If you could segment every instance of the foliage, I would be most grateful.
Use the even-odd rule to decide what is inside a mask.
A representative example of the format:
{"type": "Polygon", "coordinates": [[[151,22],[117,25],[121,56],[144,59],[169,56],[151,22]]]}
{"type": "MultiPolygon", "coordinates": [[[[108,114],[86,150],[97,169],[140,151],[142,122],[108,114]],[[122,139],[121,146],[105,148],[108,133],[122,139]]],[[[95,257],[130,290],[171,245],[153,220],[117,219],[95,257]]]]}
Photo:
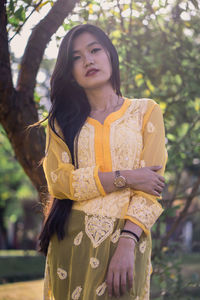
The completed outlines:
{"type": "Polygon", "coordinates": [[[53,5],[55,1],[51,0],[46,1],[40,0],[19,0],[21,1],[13,0],[9,0],[7,3],[7,7],[8,25],[7,27],[8,31],[13,33],[12,37],[10,37],[10,41],[16,34],[16,33],[20,33],[22,27],[35,11],[39,12],[42,7],[49,4],[52,6],[53,5]]]}
{"type": "MultiPolygon", "coordinates": [[[[188,300],[195,299],[199,294],[200,288],[199,281],[200,275],[199,270],[197,274],[195,267],[199,262],[199,253],[194,260],[188,255],[183,256],[180,247],[179,243],[173,243],[170,248],[166,247],[163,248],[159,256],[155,257],[153,267],[154,271],[152,277],[152,287],[153,285],[152,293],[153,299],[158,300],[164,300],[171,299],[169,300],[184,299],[188,300]],[[187,266],[190,265],[190,268],[187,266]]],[[[200,267],[197,265],[197,269],[200,267]]]]}
{"type": "Polygon", "coordinates": [[[36,198],[37,196],[36,192],[27,176],[25,175],[24,171],[16,159],[14,153],[6,135],[1,126],[0,129],[0,159],[1,163],[0,174],[0,208],[4,210],[4,219],[3,221],[4,225],[7,225],[9,221],[12,222],[16,222],[17,219],[22,216],[23,210],[22,212],[21,202],[23,199],[36,198]]]}

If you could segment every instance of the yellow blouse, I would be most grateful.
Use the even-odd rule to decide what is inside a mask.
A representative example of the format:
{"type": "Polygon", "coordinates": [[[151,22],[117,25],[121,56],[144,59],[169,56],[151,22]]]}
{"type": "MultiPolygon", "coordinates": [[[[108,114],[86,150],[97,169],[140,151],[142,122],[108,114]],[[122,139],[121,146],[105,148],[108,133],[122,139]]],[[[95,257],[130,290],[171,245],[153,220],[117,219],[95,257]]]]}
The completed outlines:
{"type": "MultiPolygon", "coordinates": [[[[127,170],[139,168],[146,166],[159,165],[163,166],[159,173],[163,175],[167,158],[167,154],[165,146],[165,135],[162,112],[159,106],[154,100],[148,99],[132,99],[124,98],[124,102],[121,108],[117,111],[110,114],[105,120],[103,124],[92,118],[88,117],[80,132],[78,139],[78,166],[77,170],[72,163],[70,152],[64,141],[60,138],[47,126],[46,154],[44,159],[43,166],[48,185],[49,193],[54,197],[61,199],[68,198],[74,200],[73,209],[84,211],[88,215],[95,215],[107,217],[115,219],[118,218],[128,219],[137,224],[148,234],[150,229],[162,212],[163,210],[156,197],[146,193],[128,188],[107,194],[106,194],[98,176],[98,171],[106,172],[118,170],[127,170]]],[[[56,129],[61,136],[62,134],[57,125],[56,129]]]]}

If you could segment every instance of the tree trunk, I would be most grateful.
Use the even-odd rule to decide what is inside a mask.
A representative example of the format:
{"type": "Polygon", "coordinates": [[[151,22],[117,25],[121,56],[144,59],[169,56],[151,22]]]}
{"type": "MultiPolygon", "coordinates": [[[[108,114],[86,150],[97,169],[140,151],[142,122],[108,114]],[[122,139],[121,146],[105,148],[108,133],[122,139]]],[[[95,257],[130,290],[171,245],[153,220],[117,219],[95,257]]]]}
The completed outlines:
{"type": "Polygon", "coordinates": [[[44,155],[45,143],[45,133],[43,127],[39,128],[34,128],[27,130],[28,126],[38,121],[38,114],[34,99],[34,91],[36,82],[36,78],[46,47],[52,36],[62,24],[65,18],[73,9],[78,0],[58,0],[46,16],[35,26],[29,39],[23,56],[16,89],[13,87],[10,63],[10,57],[8,43],[8,37],[6,28],[7,24],[6,7],[6,0],[0,2],[0,90],[0,122],[3,126],[13,147],[17,159],[24,169],[39,193],[41,199],[45,199],[46,189],[46,180],[40,162],[44,155]]]}

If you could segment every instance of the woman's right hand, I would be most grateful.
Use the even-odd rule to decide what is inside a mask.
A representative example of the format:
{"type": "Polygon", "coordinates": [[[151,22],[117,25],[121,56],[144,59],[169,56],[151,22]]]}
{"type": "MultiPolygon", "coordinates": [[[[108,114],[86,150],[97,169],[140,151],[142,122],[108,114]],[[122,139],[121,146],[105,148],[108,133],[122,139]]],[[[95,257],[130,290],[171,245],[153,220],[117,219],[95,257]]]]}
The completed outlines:
{"type": "Polygon", "coordinates": [[[128,186],[133,189],[137,190],[157,196],[160,196],[163,190],[165,185],[165,181],[164,177],[158,174],[157,171],[158,171],[163,167],[161,166],[150,166],[152,167],[147,167],[136,169],[129,171],[128,180],[128,186]]]}
{"type": "MultiPolygon", "coordinates": [[[[159,197],[165,185],[165,181],[164,177],[158,174],[157,171],[158,171],[163,167],[161,166],[150,166],[152,167],[147,167],[131,170],[120,170],[121,175],[125,177],[127,182],[128,187],[132,188],[132,189],[140,191],[157,196],[159,197]]],[[[115,178],[115,172],[99,172],[98,174],[102,185],[106,193],[110,193],[118,190],[113,183],[115,178]]]]}

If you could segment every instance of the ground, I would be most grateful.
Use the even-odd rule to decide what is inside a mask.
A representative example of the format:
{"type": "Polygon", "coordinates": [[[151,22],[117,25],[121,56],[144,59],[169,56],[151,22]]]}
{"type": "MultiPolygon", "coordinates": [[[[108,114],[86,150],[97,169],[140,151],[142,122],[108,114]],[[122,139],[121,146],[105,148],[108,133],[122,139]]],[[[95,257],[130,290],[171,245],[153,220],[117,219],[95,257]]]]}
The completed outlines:
{"type": "Polygon", "coordinates": [[[8,284],[0,285],[0,300],[42,300],[43,280],[36,280],[34,281],[23,282],[8,284]]]}

